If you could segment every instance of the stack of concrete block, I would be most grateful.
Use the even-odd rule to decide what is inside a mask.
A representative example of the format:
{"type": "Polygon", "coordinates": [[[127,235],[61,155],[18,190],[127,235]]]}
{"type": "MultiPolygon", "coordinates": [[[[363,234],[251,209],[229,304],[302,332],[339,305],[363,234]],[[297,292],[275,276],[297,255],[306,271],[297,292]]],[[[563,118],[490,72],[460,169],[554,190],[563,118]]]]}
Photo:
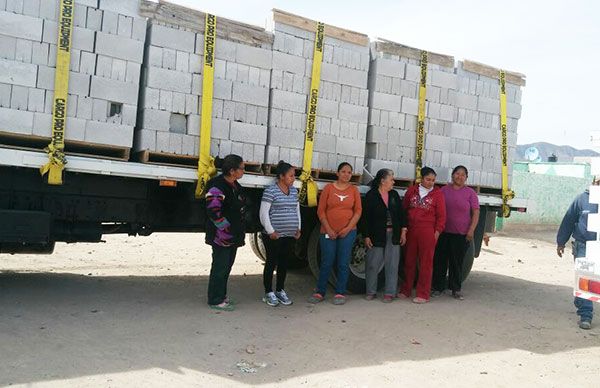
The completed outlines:
{"type": "MultiPolygon", "coordinates": [[[[132,147],[134,127],[136,123],[138,92],[146,29],[146,20],[137,15],[137,0],[80,0],[75,2],[66,133],[66,140],[127,148],[132,147]]],[[[56,61],[59,4],[59,0],[0,0],[0,131],[30,138],[50,137],[56,61]]]]}
{"type": "MultiPolygon", "coordinates": [[[[501,178],[501,167],[500,94],[500,87],[498,77],[499,70],[488,66],[469,61],[463,61],[458,63],[456,72],[458,77],[458,90],[456,94],[455,102],[457,109],[457,117],[451,128],[450,136],[452,145],[451,165],[462,164],[470,169],[469,182],[474,185],[478,185],[490,187],[500,187],[502,183],[501,178]]],[[[521,86],[525,85],[522,75],[508,72],[506,78],[507,110],[507,125],[508,161],[514,160],[516,149],[518,120],[521,115],[521,86]]],[[[512,175],[509,167],[509,182],[512,175]]]]}
{"type": "MultiPolygon", "coordinates": [[[[203,78],[204,26],[205,13],[165,3],[156,5],[147,16],[150,18],[141,98],[140,121],[136,134],[135,150],[174,155],[198,156],[203,78]]],[[[272,52],[272,35],[260,28],[243,24],[222,18],[217,18],[217,34],[215,53],[214,88],[211,140],[211,155],[223,157],[231,153],[241,155],[246,162],[263,163],[267,138],[267,128],[272,52]]]]}
{"type": "MultiPolygon", "coordinates": [[[[335,171],[340,162],[348,162],[353,165],[355,173],[361,174],[363,169],[368,111],[368,95],[367,84],[369,60],[368,38],[364,35],[344,30],[344,34],[338,34],[342,30],[326,25],[317,115],[312,169],[335,171]]],[[[296,166],[302,166],[305,137],[307,102],[311,81],[316,22],[297,16],[274,10],[274,23],[273,66],[271,81],[271,93],[268,141],[266,163],[274,164],[282,159],[296,166]]]]}
{"type": "MultiPolygon", "coordinates": [[[[465,165],[469,170],[469,183],[473,185],[495,187],[501,187],[501,145],[498,69],[468,61],[460,62],[455,69],[453,57],[428,52],[426,101],[425,144],[422,165],[434,168],[438,175],[438,182],[449,182],[452,168],[458,165],[465,165]]],[[[397,178],[411,180],[415,178],[416,135],[418,108],[421,51],[387,41],[378,41],[371,44],[372,60],[369,75],[369,124],[367,134],[366,165],[372,175],[380,168],[393,169],[397,178]]],[[[524,76],[516,73],[507,73],[508,131],[509,160],[513,159],[516,146],[516,132],[521,110],[520,101],[521,92],[520,86],[524,85],[524,76]]]]}
{"type": "MultiPolygon", "coordinates": [[[[392,42],[379,40],[371,44],[371,66],[369,74],[369,124],[367,134],[366,162],[369,170],[373,175],[381,168],[391,168],[395,173],[396,178],[410,180],[415,179],[416,134],[418,115],[419,85],[421,74],[421,51],[392,42]]],[[[453,58],[442,54],[428,53],[425,134],[425,144],[423,156],[423,164],[434,168],[438,174],[438,179],[445,182],[448,178],[448,164],[451,151],[450,142],[445,135],[457,115],[453,100],[457,85],[453,58]]]]}

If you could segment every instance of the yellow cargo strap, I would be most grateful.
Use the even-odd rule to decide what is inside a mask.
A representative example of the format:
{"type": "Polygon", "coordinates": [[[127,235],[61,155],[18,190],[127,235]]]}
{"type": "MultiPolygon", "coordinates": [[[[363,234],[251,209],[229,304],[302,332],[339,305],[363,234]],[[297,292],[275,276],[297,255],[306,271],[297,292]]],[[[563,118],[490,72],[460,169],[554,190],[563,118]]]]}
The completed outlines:
{"type": "Polygon", "coordinates": [[[421,177],[420,171],[423,166],[424,135],[425,116],[426,104],[426,85],[427,75],[428,55],[427,51],[421,51],[421,62],[420,83],[419,90],[418,113],[418,121],[416,139],[416,151],[415,166],[416,170],[415,175],[417,181],[420,181],[421,177]]]}
{"type": "Polygon", "coordinates": [[[508,174],[508,156],[507,133],[507,104],[506,95],[505,74],[504,70],[500,70],[499,78],[500,86],[500,113],[501,135],[501,148],[502,170],[502,198],[503,202],[502,209],[502,213],[505,218],[509,217],[511,212],[508,202],[514,198],[515,192],[509,189],[508,174]]]}
{"type": "Polygon", "coordinates": [[[318,187],[311,175],[312,160],[313,154],[314,136],[316,127],[317,109],[319,95],[321,68],[323,55],[325,23],[317,22],[313,55],[312,73],[310,93],[308,103],[303,162],[303,167],[300,179],[302,182],[302,187],[299,194],[299,199],[301,203],[305,203],[310,207],[315,207],[317,204],[317,199],[318,187]]]}
{"type": "Polygon", "coordinates": [[[48,174],[48,184],[53,185],[62,185],[63,181],[63,170],[66,163],[67,163],[64,152],[64,146],[67,115],[67,107],[72,35],[74,12],[74,0],[60,0],[60,13],[58,27],[58,33],[56,67],[55,75],[51,142],[45,149],[49,157],[49,162],[40,168],[40,172],[42,176],[48,174]]]}
{"type": "Polygon", "coordinates": [[[197,173],[198,179],[194,198],[201,199],[205,191],[207,183],[217,172],[214,162],[214,158],[210,154],[212,118],[213,90],[214,91],[214,68],[216,33],[216,25],[217,21],[216,16],[207,13],[205,21],[203,80],[202,90],[201,113],[200,139],[198,169],[197,173]]]}

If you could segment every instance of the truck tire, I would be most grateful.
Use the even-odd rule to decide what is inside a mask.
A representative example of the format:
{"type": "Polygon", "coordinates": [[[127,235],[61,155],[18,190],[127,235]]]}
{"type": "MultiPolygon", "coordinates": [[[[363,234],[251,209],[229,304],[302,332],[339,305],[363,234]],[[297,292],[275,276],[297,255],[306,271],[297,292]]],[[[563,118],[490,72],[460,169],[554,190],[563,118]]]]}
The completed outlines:
{"type": "MultiPolygon", "coordinates": [[[[266,249],[263,242],[259,232],[250,234],[249,239],[250,246],[254,254],[264,263],[266,260],[266,249]]],[[[307,261],[303,258],[299,257],[299,250],[296,248],[289,259],[288,268],[292,270],[296,269],[300,269],[306,267],[307,261]]]]}
{"type": "MultiPolygon", "coordinates": [[[[349,277],[347,287],[348,291],[354,294],[364,294],[366,290],[365,272],[366,256],[366,248],[364,244],[364,240],[360,234],[358,234],[352,249],[352,254],[350,262],[350,266],[349,277]]],[[[319,242],[320,232],[320,225],[317,225],[311,233],[308,244],[307,255],[308,263],[311,271],[315,278],[318,279],[320,271],[321,257],[319,242]]],[[[336,271],[335,266],[329,278],[329,283],[334,287],[336,282],[336,271]]],[[[379,273],[379,285],[383,286],[384,273],[382,264],[379,273]]]]}
{"type": "Polygon", "coordinates": [[[463,282],[466,280],[469,275],[473,265],[474,261],[474,253],[475,249],[474,244],[475,243],[471,242],[466,252],[463,260],[463,264],[462,281],[463,282]]]}
{"type": "Polygon", "coordinates": [[[252,233],[250,234],[249,235],[249,240],[250,246],[253,252],[262,262],[266,262],[266,250],[262,241],[260,237],[260,233],[252,233]]]}

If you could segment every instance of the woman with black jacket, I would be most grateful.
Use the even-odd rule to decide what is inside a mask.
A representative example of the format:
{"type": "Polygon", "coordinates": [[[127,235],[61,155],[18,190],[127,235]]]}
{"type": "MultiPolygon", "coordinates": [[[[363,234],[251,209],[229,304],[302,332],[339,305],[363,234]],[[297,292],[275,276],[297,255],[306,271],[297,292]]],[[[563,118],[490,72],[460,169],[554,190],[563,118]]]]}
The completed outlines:
{"type": "Polygon", "coordinates": [[[366,284],[367,300],[372,300],[376,297],[378,274],[383,264],[385,268],[385,287],[382,301],[388,303],[392,301],[397,292],[398,274],[398,269],[400,257],[400,247],[406,243],[406,234],[408,225],[406,213],[402,206],[402,202],[397,192],[393,189],[394,179],[392,170],[386,169],[380,169],[371,183],[371,189],[366,195],[365,201],[366,231],[365,245],[367,246],[366,284]]]}

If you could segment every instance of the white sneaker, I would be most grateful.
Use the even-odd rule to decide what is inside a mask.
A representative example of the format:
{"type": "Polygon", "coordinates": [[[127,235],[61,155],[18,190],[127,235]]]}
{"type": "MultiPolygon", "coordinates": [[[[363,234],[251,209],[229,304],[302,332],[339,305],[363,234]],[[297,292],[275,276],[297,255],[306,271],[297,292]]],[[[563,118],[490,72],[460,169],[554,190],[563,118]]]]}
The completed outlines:
{"type": "Polygon", "coordinates": [[[279,301],[275,294],[276,293],[270,292],[266,294],[265,295],[262,299],[267,305],[274,307],[278,305],[279,303],[279,301]]]}
{"type": "Polygon", "coordinates": [[[290,305],[293,303],[291,299],[289,298],[284,290],[282,290],[275,293],[277,298],[282,305],[290,305]]]}

